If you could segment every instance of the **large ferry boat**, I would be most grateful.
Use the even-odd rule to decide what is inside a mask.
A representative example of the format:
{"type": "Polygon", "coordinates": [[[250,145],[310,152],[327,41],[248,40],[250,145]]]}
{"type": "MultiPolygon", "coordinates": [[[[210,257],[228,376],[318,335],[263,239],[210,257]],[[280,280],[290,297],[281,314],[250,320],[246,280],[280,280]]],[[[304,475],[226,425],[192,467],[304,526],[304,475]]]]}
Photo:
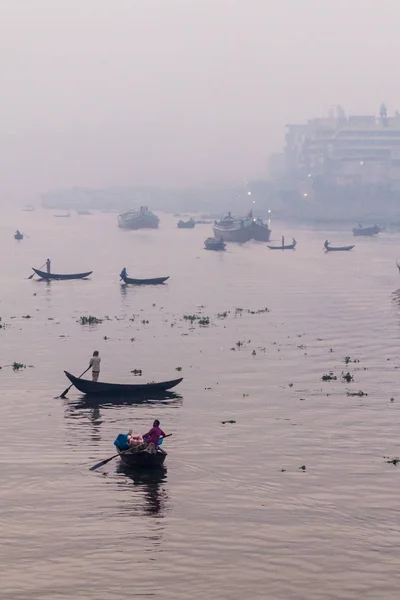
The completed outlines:
{"type": "Polygon", "coordinates": [[[145,228],[158,228],[159,222],[159,218],[146,207],[142,205],[138,211],[130,211],[120,214],[118,218],[118,223],[119,227],[133,230],[145,228]]]}
{"type": "Polygon", "coordinates": [[[219,239],[222,237],[224,241],[240,243],[244,243],[252,239],[259,241],[269,241],[271,232],[267,224],[266,224],[259,218],[253,218],[252,210],[245,218],[234,218],[230,213],[219,221],[215,221],[213,225],[213,230],[215,238],[219,239]]]}

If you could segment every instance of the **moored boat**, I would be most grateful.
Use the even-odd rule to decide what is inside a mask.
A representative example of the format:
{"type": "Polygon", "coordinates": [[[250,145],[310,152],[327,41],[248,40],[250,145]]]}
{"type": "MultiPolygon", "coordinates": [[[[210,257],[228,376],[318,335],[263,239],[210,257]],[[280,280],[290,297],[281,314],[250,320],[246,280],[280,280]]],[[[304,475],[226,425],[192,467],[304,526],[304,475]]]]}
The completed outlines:
{"type": "Polygon", "coordinates": [[[258,241],[269,242],[270,238],[271,231],[266,223],[259,217],[255,218],[252,217],[252,211],[249,216],[252,220],[251,225],[251,239],[258,241]]]}
{"type": "Polygon", "coordinates": [[[212,237],[205,239],[204,245],[205,249],[209,250],[220,251],[224,251],[226,247],[226,245],[222,237],[220,239],[210,238],[212,237]]]}
{"type": "Polygon", "coordinates": [[[338,247],[330,246],[328,241],[325,241],[324,246],[324,248],[326,252],[330,252],[335,251],[333,252],[344,251],[348,251],[352,250],[355,246],[355,245],[342,246],[338,247]]]}
{"type": "Polygon", "coordinates": [[[252,231],[251,226],[252,222],[250,218],[238,219],[233,218],[229,211],[228,215],[219,221],[214,221],[213,228],[214,236],[217,240],[223,237],[224,240],[229,242],[244,243],[248,241],[252,238],[252,231]]]}
{"type": "Polygon", "coordinates": [[[219,221],[215,221],[213,227],[214,236],[218,239],[222,236],[227,241],[240,243],[244,243],[252,239],[258,241],[269,241],[271,233],[271,231],[266,223],[264,223],[260,217],[254,218],[251,210],[246,217],[237,219],[233,217],[230,212],[224,218],[219,221]]]}
{"type": "Polygon", "coordinates": [[[64,274],[48,273],[32,267],[33,271],[42,279],[49,280],[69,280],[84,279],[90,276],[93,271],[71,274],[64,274]]]}
{"type": "Polygon", "coordinates": [[[66,218],[70,217],[70,213],[68,212],[69,213],[61,214],[55,214],[54,217],[59,218],[66,218]]]}
{"type": "Polygon", "coordinates": [[[363,227],[359,224],[357,227],[352,230],[354,236],[373,236],[379,234],[382,230],[382,228],[377,225],[376,224],[370,227],[363,227]]]}
{"type": "Polygon", "coordinates": [[[185,228],[187,229],[194,228],[196,224],[196,221],[192,218],[191,218],[187,221],[179,220],[177,224],[177,227],[180,228],[185,228]]]}
{"type": "Polygon", "coordinates": [[[65,375],[76,388],[81,392],[88,395],[102,395],[113,394],[117,396],[145,396],[149,394],[166,391],[175,387],[184,379],[182,378],[160,382],[155,382],[143,384],[118,384],[98,382],[94,382],[90,380],[79,378],[74,376],[68,372],[64,371],[65,375]]]}
{"type": "Polygon", "coordinates": [[[153,229],[158,228],[159,222],[159,218],[146,207],[142,205],[138,211],[130,211],[120,214],[118,218],[118,223],[119,227],[127,229],[136,230],[144,228],[148,228],[153,229]]]}

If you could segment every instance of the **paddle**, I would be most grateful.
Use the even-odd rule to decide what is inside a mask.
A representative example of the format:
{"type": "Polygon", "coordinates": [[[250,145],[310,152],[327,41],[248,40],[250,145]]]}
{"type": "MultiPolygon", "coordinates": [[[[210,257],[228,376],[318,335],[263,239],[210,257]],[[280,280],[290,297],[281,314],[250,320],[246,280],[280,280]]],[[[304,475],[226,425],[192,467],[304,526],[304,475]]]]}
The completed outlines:
{"type": "MultiPolygon", "coordinates": [[[[56,397],[55,398],[55,399],[64,398],[68,392],[74,384],[72,384],[67,388],[66,388],[62,394],[60,396],[56,397]]],[[[78,377],[80,378],[92,367],[90,366],[78,377]]]]}
{"type": "MultiPolygon", "coordinates": [[[[123,454],[130,452],[131,448],[129,448],[126,450],[101,461],[93,466],[88,470],[93,471],[94,471],[103,466],[115,458],[123,454]]],[[[173,434],[169,434],[163,437],[167,438],[165,437],[169,437],[173,434]]]]}
{"type": "MultiPolygon", "coordinates": [[[[33,276],[36,274],[35,271],[32,275],[27,278],[29,280],[33,278],[33,276]]],[[[43,268],[46,264],[45,262],[39,269],[39,270],[43,268]]]]}

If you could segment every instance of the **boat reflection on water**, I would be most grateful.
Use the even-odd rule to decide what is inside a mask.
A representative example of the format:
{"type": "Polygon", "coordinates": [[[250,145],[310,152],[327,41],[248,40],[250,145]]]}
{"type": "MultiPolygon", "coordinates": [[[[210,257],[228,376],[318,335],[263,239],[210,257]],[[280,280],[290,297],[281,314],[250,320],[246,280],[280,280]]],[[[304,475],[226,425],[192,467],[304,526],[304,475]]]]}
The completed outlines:
{"type": "Polygon", "coordinates": [[[77,410],[95,408],[110,408],[120,406],[129,406],[145,404],[152,404],[174,406],[181,406],[183,401],[183,397],[177,393],[171,392],[162,392],[145,395],[146,394],[131,397],[127,396],[121,396],[110,394],[102,394],[98,396],[88,395],[81,395],[77,398],[66,399],[69,410],[77,410]]]}
{"type": "Polygon", "coordinates": [[[144,513],[150,516],[163,516],[163,514],[169,507],[169,498],[165,486],[167,479],[167,469],[163,466],[153,469],[132,469],[120,463],[115,470],[118,477],[118,487],[126,493],[133,486],[133,496],[124,498],[124,512],[130,512],[134,514],[144,508],[144,513]],[[144,500],[144,505],[141,503],[138,507],[137,498],[144,500]]]}

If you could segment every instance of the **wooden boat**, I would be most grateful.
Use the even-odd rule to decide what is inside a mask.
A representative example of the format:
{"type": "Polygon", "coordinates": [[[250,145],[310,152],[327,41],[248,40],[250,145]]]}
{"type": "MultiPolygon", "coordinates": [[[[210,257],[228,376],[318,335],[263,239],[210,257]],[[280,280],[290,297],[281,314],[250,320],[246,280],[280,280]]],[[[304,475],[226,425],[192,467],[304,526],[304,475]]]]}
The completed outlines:
{"type": "Polygon", "coordinates": [[[142,279],[131,278],[126,276],[120,275],[121,279],[123,280],[125,284],[142,285],[159,285],[165,283],[169,278],[169,276],[156,278],[142,279]]]}
{"type": "Polygon", "coordinates": [[[183,378],[168,381],[143,384],[117,384],[98,382],[93,382],[93,381],[76,377],[64,370],[65,374],[74,386],[81,392],[88,395],[114,394],[115,395],[136,396],[149,395],[153,393],[162,392],[176,387],[183,379],[183,378]]]}
{"type": "Polygon", "coordinates": [[[187,221],[178,220],[177,227],[180,228],[194,228],[196,224],[196,221],[191,218],[187,221]]]}
{"type": "Polygon", "coordinates": [[[18,232],[17,231],[14,235],[14,238],[17,240],[22,240],[24,236],[23,235],[22,233],[18,232]]]}
{"type": "Polygon", "coordinates": [[[355,246],[353,245],[338,247],[329,246],[328,242],[324,244],[325,251],[329,252],[334,251],[348,251],[352,250],[355,246]]]}
{"type": "Polygon", "coordinates": [[[204,245],[205,249],[209,250],[220,251],[224,251],[226,247],[226,245],[222,238],[218,240],[214,238],[207,238],[204,243],[204,245]]]}
{"type": "Polygon", "coordinates": [[[156,468],[161,466],[164,462],[167,455],[167,453],[159,448],[156,453],[152,454],[145,452],[121,452],[117,447],[117,451],[120,456],[121,462],[126,466],[132,468],[156,468]]]}
{"type": "Polygon", "coordinates": [[[33,271],[41,278],[47,280],[70,280],[83,279],[89,277],[93,271],[86,272],[82,273],[68,274],[64,274],[48,273],[32,267],[33,271]]]}
{"type": "Polygon", "coordinates": [[[268,245],[268,248],[272,250],[294,250],[297,244],[296,240],[293,240],[293,243],[289,245],[271,246],[268,245]]]}
{"type": "Polygon", "coordinates": [[[362,227],[360,224],[357,228],[353,228],[352,232],[354,236],[371,236],[379,234],[382,230],[382,228],[377,225],[375,225],[371,227],[362,227]]]}

